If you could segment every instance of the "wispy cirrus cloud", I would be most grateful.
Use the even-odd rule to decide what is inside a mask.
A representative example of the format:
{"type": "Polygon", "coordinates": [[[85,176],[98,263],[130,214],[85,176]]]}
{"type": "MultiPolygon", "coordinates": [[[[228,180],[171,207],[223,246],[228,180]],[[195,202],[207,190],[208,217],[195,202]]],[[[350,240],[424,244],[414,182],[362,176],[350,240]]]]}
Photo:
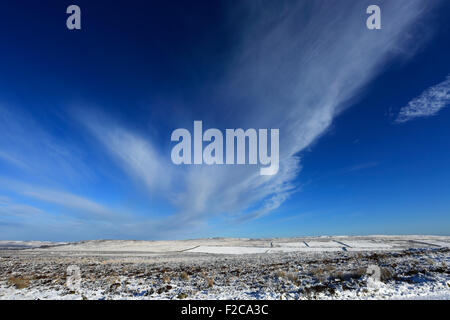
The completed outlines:
{"type": "MultiPolygon", "coordinates": [[[[95,201],[82,196],[71,193],[66,191],[49,189],[41,186],[37,186],[9,179],[0,179],[0,188],[15,192],[17,194],[43,202],[57,205],[68,210],[77,211],[76,215],[81,215],[86,218],[86,217],[106,219],[117,217],[117,213],[103,205],[102,205],[95,201]]],[[[43,210],[36,208],[35,212],[44,212],[43,210]]],[[[25,206],[21,205],[17,208],[25,208],[25,206]]],[[[5,203],[10,203],[6,199],[5,203]]]]}
{"type": "Polygon", "coordinates": [[[450,75],[448,75],[446,80],[427,89],[417,97],[410,101],[407,105],[400,109],[400,111],[395,121],[398,123],[403,123],[417,118],[437,115],[439,111],[450,104],[450,75]]]}
{"type": "Polygon", "coordinates": [[[48,130],[45,125],[36,120],[32,114],[22,109],[18,106],[11,107],[0,103],[0,164],[4,163],[26,175],[49,180],[58,180],[66,183],[69,181],[80,181],[90,176],[91,169],[83,160],[83,150],[67,137],[63,138],[59,135],[48,130]]]}
{"type": "Polygon", "coordinates": [[[171,164],[163,156],[153,144],[151,140],[121,125],[103,114],[97,113],[93,111],[88,114],[74,111],[75,118],[80,121],[112,157],[123,170],[135,180],[143,182],[150,192],[165,190],[171,182],[172,176],[171,164]]]}
{"type": "MultiPolygon", "coordinates": [[[[71,213],[70,218],[82,216],[84,220],[51,221],[51,225],[73,230],[91,230],[85,237],[101,231],[103,235],[109,234],[151,238],[177,236],[206,226],[210,218],[223,217],[225,221],[242,222],[260,217],[278,208],[297,188],[296,178],[301,170],[301,153],[326,133],[334,118],[354,100],[371,80],[384,70],[386,64],[395,56],[411,56],[419,43],[424,42],[423,33],[414,33],[418,23],[438,1],[430,3],[418,0],[403,0],[383,2],[383,29],[374,31],[365,28],[366,10],[371,1],[348,2],[324,0],[306,1],[248,1],[232,8],[230,16],[233,21],[230,33],[234,34],[235,46],[227,55],[226,71],[214,81],[200,84],[203,96],[212,105],[200,111],[186,101],[178,114],[182,114],[184,119],[170,114],[163,115],[173,129],[192,124],[193,120],[203,120],[205,127],[228,128],[280,128],[280,168],[275,176],[260,176],[258,166],[175,166],[170,160],[170,132],[159,132],[164,142],[151,138],[143,131],[104,115],[84,110],[75,116],[89,133],[89,146],[94,145],[93,150],[78,149],[73,141],[65,140],[44,129],[29,116],[15,114],[12,110],[0,109],[0,160],[22,170],[53,179],[52,185],[60,185],[61,189],[47,188],[45,181],[37,185],[4,182],[3,187],[29,199],[56,205],[71,213]],[[122,190],[129,187],[128,180],[140,182],[133,191],[148,190],[148,194],[164,199],[171,205],[171,214],[153,220],[147,212],[138,216],[131,209],[125,213],[117,208],[111,208],[91,198],[70,192],[65,180],[84,175],[94,175],[109,192],[116,186],[122,190]],[[94,168],[102,166],[95,162],[97,152],[107,155],[106,171],[114,172],[119,168],[126,174],[122,181],[104,179],[94,168]],[[110,166],[109,157],[115,165],[110,166]]],[[[176,106],[171,111],[177,114],[176,106]]]]}
{"type": "MultiPolygon", "coordinates": [[[[198,225],[212,217],[219,215],[238,222],[256,218],[276,209],[296,190],[295,180],[301,168],[299,153],[323,135],[337,114],[348,106],[350,101],[359,95],[363,87],[384,69],[385,64],[391,59],[402,55],[411,56],[419,43],[426,39],[414,37],[414,29],[418,22],[432,6],[418,0],[387,2],[383,4],[383,29],[372,32],[365,27],[365,10],[371,1],[361,1],[356,4],[344,4],[327,1],[273,2],[244,2],[240,17],[247,17],[236,26],[242,36],[224,77],[214,84],[214,90],[208,92],[215,106],[213,110],[204,109],[200,115],[195,107],[190,115],[183,107],[183,113],[186,117],[181,124],[174,120],[173,128],[182,127],[190,121],[201,119],[204,124],[222,128],[280,128],[280,170],[275,176],[260,176],[257,168],[250,166],[174,166],[154,141],[125,126],[100,118],[95,121],[83,119],[86,125],[103,147],[119,160],[122,169],[132,177],[140,179],[149,189],[166,197],[175,207],[172,220],[175,226],[184,225],[198,225]]],[[[167,131],[167,141],[170,135],[167,131]]]]}
{"type": "Polygon", "coordinates": [[[5,216],[24,217],[28,217],[36,215],[40,215],[44,213],[44,211],[38,208],[29,205],[10,203],[6,203],[4,204],[0,204],[0,216],[5,217],[5,216]]]}
{"type": "Polygon", "coordinates": [[[20,228],[22,236],[35,231],[48,232],[49,239],[59,233],[65,234],[65,238],[80,239],[81,235],[93,238],[116,237],[123,238],[146,239],[150,236],[155,239],[164,238],[181,238],[179,231],[185,231],[188,227],[193,233],[201,226],[202,222],[190,220],[180,220],[177,215],[166,217],[152,218],[117,208],[107,206],[87,197],[65,191],[48,189],[18,181],[0,179],[0,190],[4,189],[17,195],[13,198],[0,195],[0,234],[8,234],[7,238],[14,238],[21,239],[9,228],[14,227],[20,228]],[[23,201],[28,202],[32,199],[33,205],[23,203],[23,201]],[[52,205],[51,209],[47,209],[48,205],[52,205]]]}

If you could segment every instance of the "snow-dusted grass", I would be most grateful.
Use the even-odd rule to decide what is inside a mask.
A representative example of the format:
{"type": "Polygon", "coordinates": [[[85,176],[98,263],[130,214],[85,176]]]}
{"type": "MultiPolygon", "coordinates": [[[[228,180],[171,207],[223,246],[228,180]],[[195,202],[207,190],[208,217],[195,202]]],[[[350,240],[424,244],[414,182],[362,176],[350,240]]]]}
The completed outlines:
{"type": "Polygon", "coordinates": [[[342,248],[343,246],[343,245],[334,241],[306,241],[306,242],[310,248],[342,248]]]}
{"type": "Polygon", "coordinates": [[[201,253],[224,254],[238,254],[236,255],[244,254],[265,253],[271,248],[257,247],[246,247],[232,246],[234,247],[226,246],[198,246],[198,247],[188,250],[186,251],[188,252],[197,253],[201,253]]]}
{"type": "Polygon", "coordinates": [[[346,240],[341,242],[352,248],[360,248],[375,249],[390,248],[394,247],[391,244],[387,243],[378,242],[372,241],[365,241],[361,240],[357,241],[350,240],[346,240]]]}
{"type": "Polygon", "coordinates": [[[278,239],[207,239],[179,241],[90,241],[52,246],[47,242],[43,248],[20,250],[0,250],[0,299],[418,299],[448,299],[450,287],[450,250],[444,246],[438,247],[436,243],[448,243],[449,237],[415,237],[376,236],[372,237],[334,237],[278,239]],[[69,265],[78,265],[81,271],[82,281],[81,289],[74,290],[66,286],[66,270],[69,265]],[[369,265],[379,266],[381,274],[381,281],[375,281],[365,273],[369,265]],[[426,243],[435,242],[434,246],[426,243]]]}

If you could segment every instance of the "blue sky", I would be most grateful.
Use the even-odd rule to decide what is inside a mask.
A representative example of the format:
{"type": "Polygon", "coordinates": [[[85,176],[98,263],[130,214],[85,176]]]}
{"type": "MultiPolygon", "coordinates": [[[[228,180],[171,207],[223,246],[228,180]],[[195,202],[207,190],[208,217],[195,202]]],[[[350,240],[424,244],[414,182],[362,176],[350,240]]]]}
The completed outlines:
{"type": "Polygon", "coordinates": [[[336,234],[449,234],[450,230],[450,77],[450,4],[445,1],[343,1],[171,1],[33,1],[9,2],[0,12],[0,238],[15,240],[73,240],[111,238],[134,239],[173,239],[226,236],[241,237],[270,237],[336,234]],[[275,176],[260,176],[257,166],[177,166],[172,163],[170,134],[179,127],[192,130],[193,120],[202,120],[204,128],[280,128],[280,169],[275,176]],[[82,30],[68,31],[65,25],[68,5],[79,4],[82,14],[82,30]],[[366,29],[366,7],[378,3],[382,13],[382,30],[366,29]]]}

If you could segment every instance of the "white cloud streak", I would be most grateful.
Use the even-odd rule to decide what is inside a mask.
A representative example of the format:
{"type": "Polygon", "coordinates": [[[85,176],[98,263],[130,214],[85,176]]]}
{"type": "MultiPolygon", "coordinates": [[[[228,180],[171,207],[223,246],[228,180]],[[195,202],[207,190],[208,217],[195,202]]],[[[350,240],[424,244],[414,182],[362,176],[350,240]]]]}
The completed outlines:
{"type": "MultiPolygon", "coordinates": [[[[340,2],[320,1],[286,2],[281,3],[249,1],[243,17],[251,17],[242,22],[242,41],[228,72],[228,76],[219,87],[220,94],[216,99],[226,101],[227,110],[221,110],[229,116],[221,123],[224,128],[280,128],[280,169],[278,175],[271,177],[257,176],[257,169],[249,167],[237,168],[213,167],[187,168],[184,177],[185,192],[180,193],[176,199],[181,214],[193,219],[223,213],[240,222],[261,216],[279,207],[296,188],[293,181],[301,169],[298,154],[325,133],[335,116],[350,104],[351,100],[358,96],[365,85],[384,69],[384,65],[393,57],[406,53],[410,56],[414,47],[406,39],[421,44],[424,38],[414,38],[414,26],[425,12],[425,3],[421,1],[391,1],[383,3],[383,30],[370,31],[365,28],[365,9],[371,3],[363,1],[351,5],[340,2]]],[[[213,115],[202,114],[203,120],[213,115]]]]}
{"type": "Polygon", "coordinates": [[[122,169],[136,180],[143,182],[150,192],[162,191],[167,189],[172,179],[172,174],[170,162],[161,155],[151,141],[130,130],[115,123],[103,115],[93,112],[87,115],[85,113],[75,112],[76,116],[86,127],[90,132],[105,148],[113,157],[122,169]]]}
{"type": "Polygon", "coordinates": [[[450,105],[450,75],[448,75],[445,81],[438,84],[427,89],[423,92],[417,97],[412,100],[405,106],[401,109],[396,120],[397,123],[402,123],[421,117],[428,117],[436,115],[443,108],[450,105]]]}
{"type": "Polygon", "coordinates": [[[208,218],[224,214],[229,219],[240,222],[259,217],[279,207],[296,189],[294,182],[301,168],[298,154],[325,133],[335,116],[349,105],[361,92],[365,85],[384,69],[384,65],[394,57],[404,54],[411,56],[415,47],[427,39],[414,37],[414,26],[432,5],[419,0],[390,1],[382,3],[383,21],[382,30],[372,31],[365,28],[366,10],[371,1],[361,1],[352,4],[325,0],[294,2],[273,2],[247,1],[243,16],[246,20],[238,22],[238,29],[243,35],[227,74],[214,92],[217,106],[226,105],[224,110],[215,109],[205,113],[192,115],[193,121],[201,118],[208,127],[208,119],[217,119],[217,114],[224,114],[219,123],[223,128],[280,128],[280,169],[276,176],[259,176],[259,169],[254,166],[176,166],[170,163],[170,156],[165,157],[151,141],[137,133],[104,119],[82,119],[85,124],[101,143],[119,162],[122,168],[134,178],[139,179],[154,193],[159,193],[168,198],[175,207],[177,212],[162,223],[170,228],[202,226],[208,218]]]}
{"type": "Polygon", "coordinates": [[[116,213],[104,206],[90,199],[72,193],[56,190],[48,189],[12,180],[4,179],[0,179],[0,188],[9,190],[24,196],[48,203],[55,204],[67,209],[75,211],[80,215],[86,218],[103,219],[110,219],[118,216],[116,213]]]}
{"type": "Polygon", "coordinates": [[[36,215],[40,215],[44,213],[41,209],[32,206],[21,204],[10,204],[12,203],[2,204],[0,202],[0,216],[3,217],[8,216],[23,217],[27,217],[36,215]]]}
{"type": "Polygon", "coordinates": [[[65,183],[83,180],[91,176],[90,170],[83,160],[83,152],[71,140],[59,137],[55,134],[48,131],[43,124],[36,121],[31,114],[20,110],[18,106],[11,107],[0,103],[0,161],[6,163],[11,167],[13,167],[21,173],[45,180],[58,180],[65,183]]]}

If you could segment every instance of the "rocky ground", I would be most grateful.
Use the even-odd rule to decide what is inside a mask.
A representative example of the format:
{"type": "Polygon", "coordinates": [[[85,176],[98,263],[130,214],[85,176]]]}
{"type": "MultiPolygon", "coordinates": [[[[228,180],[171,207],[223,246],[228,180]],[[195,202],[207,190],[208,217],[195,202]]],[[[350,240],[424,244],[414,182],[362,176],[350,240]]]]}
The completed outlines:
{"type": "Polygon", "coordinates": [[[442,237],[438,238],[322,238],[270,239],[253,240],[243,239],[223,239],[170,242],[90,241],[81,243],[34,246],[28,249],[14,249],[10,247],[0,250],[0,299],[416,299],[450,299],[450,250],[446,244],[450,243],[449,238],[442,237]],[[243,248],[248,251],[259,249],[258,253],[241,253],[243,248]],[[80,270],[80,283],[74,271],[80,270]],[[217,253],[222,246],[224,253],[217,253]]]}

